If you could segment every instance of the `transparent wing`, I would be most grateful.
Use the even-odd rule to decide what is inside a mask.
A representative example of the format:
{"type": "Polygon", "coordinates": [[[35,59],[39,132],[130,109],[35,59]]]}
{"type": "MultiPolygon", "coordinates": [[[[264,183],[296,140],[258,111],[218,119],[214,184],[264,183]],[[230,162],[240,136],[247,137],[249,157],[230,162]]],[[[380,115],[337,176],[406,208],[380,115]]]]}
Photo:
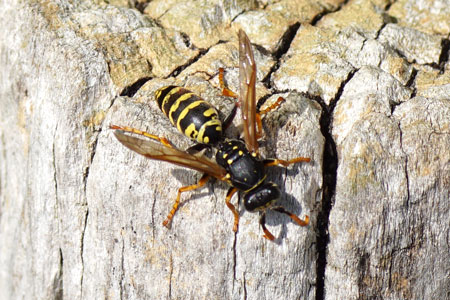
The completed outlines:
{"type": "Polygon", "coordinates": [[[242,117],[243,121],[244,139],[248,150],[252,152],[257,152],[258,148],[256,126],[256,96],[255,92],[256,76],[256,66],[250,42],[245,32],[241,29],[239,32],[239,63],[240,67],[239,71],[240,75],[240,90],[239,99],[241,106],[242,117]]]}
{"type": "Polygon", "coordinates": [[[226,170],[215,162],[207,157],[201,152],[194,154],[190,154],[175,148],[168,147],[152,140],[141,139],[127,134],[120,130],[115,130],[114,134],[119,141],[125,146],[130,149],[148,158],[158,160],[165,161],[184,167],[208,174],[218,179],[222,179],[226,174],[226,170]]]}

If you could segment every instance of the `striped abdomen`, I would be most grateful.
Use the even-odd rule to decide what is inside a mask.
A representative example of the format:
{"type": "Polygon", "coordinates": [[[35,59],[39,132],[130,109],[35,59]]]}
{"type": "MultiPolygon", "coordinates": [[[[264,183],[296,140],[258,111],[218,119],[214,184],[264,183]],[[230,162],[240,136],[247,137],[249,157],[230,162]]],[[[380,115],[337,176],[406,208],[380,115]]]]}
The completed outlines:
{"type": "Polygon", "coordinates": [[[222,139],[222,125],[219,119],[216,109],[207,102],[187,89],[175,86],[168,86],[158,89],[155,93],[156,101],[164,114],[168,117],[172,124],[178,128],[178,130],[190,138],[202,144],[215,144],[222,139]]]}

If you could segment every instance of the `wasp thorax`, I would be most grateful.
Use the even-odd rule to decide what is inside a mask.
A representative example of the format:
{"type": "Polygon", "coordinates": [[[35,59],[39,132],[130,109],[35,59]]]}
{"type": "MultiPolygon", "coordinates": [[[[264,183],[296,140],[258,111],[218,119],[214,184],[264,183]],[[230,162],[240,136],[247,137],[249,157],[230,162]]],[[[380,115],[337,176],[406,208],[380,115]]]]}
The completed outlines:
{"type": "Polygon", "coordinates": [[[247,149],[244,142],[240,140],[228,140],[223,142],[219,143],[216,158],[217,163],[224,168],[230,175],[230,179],[233,186],[243,191],[249,191],[260,185],[264,181],[265,177],[264,165],[263,161],[252,155],[247,149]]]}
{"type": "Polygon", "coordinates": [[[268,208],[281,197],[281,193],[279,187],[275,183],[269,182],[263,184],[252,190],[244,195],[244,206],[246,210],[251,212],[258,210],[263,210],[268,208]]]}

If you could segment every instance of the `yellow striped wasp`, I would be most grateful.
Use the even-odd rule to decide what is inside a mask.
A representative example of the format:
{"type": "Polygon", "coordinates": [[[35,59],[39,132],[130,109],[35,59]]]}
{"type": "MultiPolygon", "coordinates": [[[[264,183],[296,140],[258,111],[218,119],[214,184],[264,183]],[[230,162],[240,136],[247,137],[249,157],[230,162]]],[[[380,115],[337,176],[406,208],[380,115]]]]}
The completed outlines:
{"type": "MultiPolygon", "coordinates": [[[[290,160],[272,159],[262,159],[258,151],[258,139],[262,133],[261,116],[278,106],[283,99],[280,97],[277,102],[266,110],[261,111],[257,108],[255,91],[256,77],[256,66],[250,42],[244,31],[239,30],[239,57],[240,91],[239,96],[224,86],[223,69],[220,70],[219,79],[224,94],[239,99],[238,104],[241,108],[243,127],[243,140],[237,139],[226,139],[222,137],[222,131],[221,124],[217,117],[217,111],[207,102],[185,89],[172,86],[161,88],[156,93],[156,98],[161,109],[176,127],[187,136],[201,143],[208,144],[217,149],[215,159],[208,158],[203,152],[189,153],[173,146],[167,139],[129,127],[110,125],[116,137],[123,145],[136,152],[151,159],[165,161],[201,172],[205,175],[195,184],[179,188],[175,202],[163,225],[168,226],[178,208],[182,193],[203,187],[211,177],[225,182],[231,186],[227,192],[225,203],[234,215],[234,223],[233,230],[237,232],[239,221],[239,212],[231,202],[232,197],[238,190],[243,196],[243,203],[246,210],[252,212],[261,211],[260,224],[266,238],[274,241],[274,237],[265,226],[265,212],[269,209],[288,215],[294,222],[301,226],[306,226],[309,222],[308,216],[303,220],[280,206],[273,205],[280,198],[281,194],[279,187],[274,183],[266,181],[266,167],[271,166],[282,165],[286,167],[292,164],[302,162],[309,162],[310,158],[298,157],[290,160]],[[217,134],[214,138],[205,132],[217,134]],[[137,137],[131,134],[141,135],[147,139],[137,137]]],[[[233,111],[224,123],[225,129],[234,117],[233,111]]]]}

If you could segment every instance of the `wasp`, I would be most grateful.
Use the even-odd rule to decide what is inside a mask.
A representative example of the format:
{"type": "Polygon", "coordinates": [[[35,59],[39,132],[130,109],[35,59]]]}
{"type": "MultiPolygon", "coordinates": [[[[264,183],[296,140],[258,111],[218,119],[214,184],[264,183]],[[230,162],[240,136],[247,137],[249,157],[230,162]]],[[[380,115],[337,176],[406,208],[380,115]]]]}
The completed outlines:
{"type": "MultiPolygon", "coordinates": [[[[287,215],[296,223],[301,226],[306,226],[309,222],[309,215],[302,219],[280,206],[275,206],[276,201],[281,197],[281,190],[275,183],[266,181],[266,167],[281,165],[286,167],[299,162],[309,162],[311,158],[299,157],[290,160],[272,159],[265,159],[260,156],[258,141],[262,131],[261,116],[278,106],[283,99],[279,98],[274,105],[261,112],[257,106],[255,90],[256,80],[256,66],[250,42],[247,36],[243,30],[239,30],[239,57],[240,91],[239,96],[224,86],[223,69],[219,70],[219,79],[224,95],[238,98],[238,105],[241,109],[243,130],[243,139],[229,139],[223,138],[221,133],[215,140],[209,136],[209,141],[205,140],[205,134],[201,135],[199,130],[192,131],[188,129],[190,125],[180,125],[189,112],[187,98],[191,104],[200,101],[202,105],[206,104],[204,109],[196,111],[210,116],[214,115],[210,105],[185,89],[169,86],[156,91],[156,97],[160,106],[175,126],[186,135],[203,143],[207,142],[217,149],[215,159],[210,158],[201,151],[190,153],[177,148],[165,138],[132,128],[114,125],[110,126],[119,142],[130,149],[150,159],[165,161],[201,172],[203,175],[197,183],[179,188],[176,200],[163,225],[168,227],[179,206],[182,193],[201,188],[212,178],[225,182],[230,186],[224,202],[234,215],[233,231],[237,233],[239,222],[239,212],[231,202],[232,196],[239,191],[243,197],[243,204],[245,209],[250,212],[260,212],[260,225],[266,239],[272,240],[276,239],[265,226],[265,219],[266,211],[270,209],[287,215]],[[179,108],[173,106],[178,98],[179,105],[184,103],[184,115],[170,114],[179,108]],[[139,134],[147,139],[134,136],[139,134]]],[[[216,133],[219,123],[215,117],[206,119],[202,125],[215,127],[216,133]]],[[[224,123],[228,126],[229,119],[234,117],[231,113],[224,123]]]]}

